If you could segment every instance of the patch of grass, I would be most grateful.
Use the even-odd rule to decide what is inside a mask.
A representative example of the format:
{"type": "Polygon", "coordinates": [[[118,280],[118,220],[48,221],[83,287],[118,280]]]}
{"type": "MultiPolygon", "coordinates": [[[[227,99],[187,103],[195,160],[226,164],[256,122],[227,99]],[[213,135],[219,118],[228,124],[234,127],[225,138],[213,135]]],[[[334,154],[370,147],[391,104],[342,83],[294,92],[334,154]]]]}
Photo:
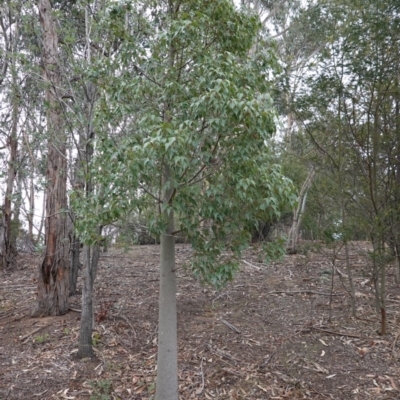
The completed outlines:
{"type": "Polygon", "coordinates": [[[49,334],[45,333],[44,335],[39,335],[34,337],[34,339],[33,339],[35,343],[42,344],[46,342],[49,338],[49,334]]]}
{"type": "Polygon", "coordinates": [[[101,341],[101,334],[97,332],[95,332],[92,336],[92,344],[93,346],[97,346],[101,341]]]}
{"type": "Polygon", "coordinates": [[[90,400],[111,400],[112,384],[109,380],[98,380],[100,381],[96,381],[90,382],[91,385],[93,390],[92,397],[91,395],[90,400]]]}

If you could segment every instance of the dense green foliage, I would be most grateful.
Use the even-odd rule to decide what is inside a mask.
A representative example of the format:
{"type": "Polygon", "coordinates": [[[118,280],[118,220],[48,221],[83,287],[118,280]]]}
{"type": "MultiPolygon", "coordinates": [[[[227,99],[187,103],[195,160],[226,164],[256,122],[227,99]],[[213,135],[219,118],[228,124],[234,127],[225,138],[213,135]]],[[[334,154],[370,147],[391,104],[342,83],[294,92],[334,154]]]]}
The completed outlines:
{"type": "Polygon", "coordinates": [[[115,37],[125,38],[114,58],[90,71],[92,77],[102,87],[102,95],[97,112],[100,139],[96,147],[97,157],[92,165],[96,183],[105,189],[80,211],[80,224],[82,235],[90,235],[88,224],[106,223],[121,218],[127,213],[148,213],[150,232],[159,236],[166,228],[163,212],[170,208],[174,211],[178,221],[177,231],[188,238],[195,251],[192,268],[203,280],[219,285],[232,278],[242,251],[247,245],[260,213],[267,219],[277,218],[284,207],[293,203],[295,199],[290,181],[281,174],[280,167],[273,162],[267,142],[275,129],[269,74],[276,66],[274,54],[269,48],[253,57],[247,56],[259,27],[258,17],[246,12],[237,12],[229,1],[185,1],[171,19],[161,10],[153,9],[149,20],[140,19],[134,10],[116,6],[110,10],[104,22],[113,27],[115,37]],[[140,34],[122,28],[116,23],[117,18],[137,21],[142,27],[140,34]],[[165,163],[171,167],[172,178],[162,186],[162,167],[165,163]],[[174,189],[168,202],[162,202],[162,193],[170,189],[174,189]],[[225,257],[227,249],[233,253],[232,257],[225,257]],[[165,112],[170,113],[170,118],[165,119],[165,112]],[[171,63],[171,48],[174,53],[171,63]]]}

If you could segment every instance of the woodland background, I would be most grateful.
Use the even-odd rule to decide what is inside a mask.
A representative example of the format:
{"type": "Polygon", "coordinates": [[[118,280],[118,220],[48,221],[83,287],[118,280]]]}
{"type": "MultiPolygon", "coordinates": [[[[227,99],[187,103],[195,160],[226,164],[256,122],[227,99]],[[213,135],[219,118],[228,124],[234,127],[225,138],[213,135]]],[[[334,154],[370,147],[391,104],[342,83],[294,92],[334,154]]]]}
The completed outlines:
{"type": "MultiPolygon", "coordinates": [[[[0,174],[1,184],[0,263],[4,276],[4,291],[21,274],[24,284],[34,278],[37,293],[29,301],[29,314],[36,318],[70,315],[73,307],[81,312],[77,356],[84,359],[96,356],[95,330],[100,321],[116,313],[113,302],[99,303],[99,290],[94,286],[97,272],[104,278],[102,249],[112,248],[117,260],[121,249],[134,252],[137,245],[153,245],[160,253],[160,295],[158,329],[157,399],[178,399],[177,289],[175,269],[183,267],[219,297],[245,266],[253,271],[298,257],[307,257],[299,264],[306,268],[318,254],[328,259],[330,283],[329,293],[329,322],[338,278],[354,322],[367,309],[360,306],[361,288],[370,287],[370,313],[380,321],[379,335],[395,335],[390,342],[394,353],[398,337],[389,326],[394,323],[389,299],[396,299],[400,275],[400,109],[399,68],[400,7],[396,1],[274,1],[182,0],[156,1],[56,0],[20,1],[4,0],[0,6],[0,174]],[[180,265],[177,242],[191,255],[180,265]],[[26,254],[30,254],[32,273],[27,274],[26,254]],[[80,306],[72,305],[81,294],[80,306]]],[[[2,297],[5,321],[16,304],[7,294],[2,297]]],[[[288,392],[305,397],[304,386],[294,383],[288,392]]],[[[319,291],[310,287],[298,289],[309,295],[319,291]]],[[[204,370],[202,388],[195,396],[204,396],[204,370]]],[[[152,396],[154,387],[148,386],[145,392],[152,396]]],[[[309,330],[317,325],[311,316],[309,330]]],[[[279,396],[274,388],[267,396],[279,396]]],[[[134,326],[125,321],[132,334],[134,326]]]]}

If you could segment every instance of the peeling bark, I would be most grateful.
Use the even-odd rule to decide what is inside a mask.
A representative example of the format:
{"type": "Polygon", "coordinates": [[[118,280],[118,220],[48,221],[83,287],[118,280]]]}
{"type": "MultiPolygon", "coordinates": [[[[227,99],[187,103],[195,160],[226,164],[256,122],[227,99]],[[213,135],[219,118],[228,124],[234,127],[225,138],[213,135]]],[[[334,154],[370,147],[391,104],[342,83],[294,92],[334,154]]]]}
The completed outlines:
{"type": "Polygon", "coordinates": [[[37,306],[33,313],[34,316],[59,315],[67,313],[68,309],[69,281],[69,245],[68,241],[66,184],[67,180],[66,137],[64,129],[61,106],[58,95],[61,81],[58,52],[58,37],[56,29],[56,23],[49,0],[38,0],[38,6],[43,38],[43,78],[46,85],[47,120],[48,142],[47,186],[46,193],[45,242],[45,253],[39,269],[38,291],[37,306]]]}

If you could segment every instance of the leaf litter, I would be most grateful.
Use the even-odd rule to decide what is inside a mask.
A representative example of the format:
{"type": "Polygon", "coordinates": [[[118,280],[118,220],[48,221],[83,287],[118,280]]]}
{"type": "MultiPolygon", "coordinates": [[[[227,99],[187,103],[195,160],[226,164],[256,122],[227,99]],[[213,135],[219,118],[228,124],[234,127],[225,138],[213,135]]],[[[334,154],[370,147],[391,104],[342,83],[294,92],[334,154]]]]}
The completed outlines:
{"type": "MultiPolygon", "coordinates": [[[[318,253],[285,256],[284,260],[266,265],[259,262],[259,252],[255,246],[244,255],[240,271],[233,282],[220,291],[200,285],[184,267],[192,253],[189,245],[177,245],[179,372],[180,399],[282,399],[387,400],[400,398],[400,321],[397,306],[400,301],[400,288],[394,282],[394,276],[389,275],[388,290],[388,306],[389,334],[384,337],[378,335],[379,319],[373,308],[373,292],[362,268],[365,263],[365,251],[359,251],[359,245],[352,247],[351,260],[356,288],[357,318],[351,318],[350,302],[340,274],[335,274],[332,294],[330,276],[326,276],[331,262],[329,255],[318,253]]],[[[30,312],[35,301],[38,258],[26,255],[19,256],[17,269],[1,273],[0,291],[0,399],[153,399],[155,391],[157,340],[159,246],[134,246],[127,251],[114,249],[102,255],[94,292],[95,320],[93,339],[96,358],[79,360],[76,356],[79,333],[80,295],[71,297],[70,313],[60,317],[30,318],[30,312]]],[[[339,254],[337,269],[346,270],[339,254]]]]}

